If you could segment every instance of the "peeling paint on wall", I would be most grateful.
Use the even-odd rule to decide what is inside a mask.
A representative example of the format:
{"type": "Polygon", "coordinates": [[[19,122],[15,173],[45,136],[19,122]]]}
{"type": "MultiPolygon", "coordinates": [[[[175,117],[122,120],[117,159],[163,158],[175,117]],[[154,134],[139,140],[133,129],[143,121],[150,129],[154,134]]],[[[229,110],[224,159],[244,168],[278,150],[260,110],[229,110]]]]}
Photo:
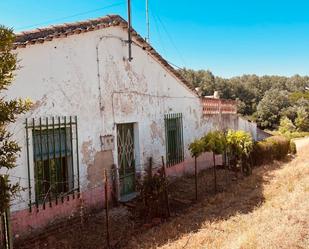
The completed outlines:
{"type": "Polygon", "coordinates": [[[92,164],[95,152],[95,150],[92,145],[92,140],[87,141],[83,142],[81,147],[82,159],[83,164],[87,165],[92,164]]]}
{"type": "Polygon", "coordinates": [[[106,151],[102,151],[98,152],[95,154],[93,164],[89,164],[87,168],[87,178],[89,182],[88,184],[88,188],[90,188],[94,187],[103,182],[104,170],[107,169],[109,173],[107,174],[111,175],[111,170],[112,166],[114,163],[113,157],[112,150],[108,150],[106,151]]]}
{"type": "Polygon", "coordinates": [[[156,122],[154,121],[153,120],[150,126],[151,133],[151,137],[152,141],[157,140],[155,139],[159,138],[161,144],[164,145],[164,139],[163,134],[162,127],[158,126],[156,122]]]}
{"type": "Polygon", "coordinates": [[[38,100],[32,104],[31,109],[31,111],[33,111],[39,108],[44,105],[46,105],[47,100],[47,96],[45,93],[42,98],[39,100],[38,100]]]}

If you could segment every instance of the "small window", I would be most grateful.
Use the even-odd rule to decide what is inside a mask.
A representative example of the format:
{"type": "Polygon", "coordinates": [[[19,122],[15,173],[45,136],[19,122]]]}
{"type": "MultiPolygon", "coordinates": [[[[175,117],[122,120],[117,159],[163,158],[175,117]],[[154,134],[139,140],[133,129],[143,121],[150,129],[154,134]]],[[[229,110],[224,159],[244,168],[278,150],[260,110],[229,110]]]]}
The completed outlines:
{"type": "Polygon", "coordinates": [[[167,166],[171,166],[179,163],[183,161],[184,161],[184,156],[183,135],[182,114],[180,113],[176,113],[178,114],[166,114],[165,116],[165,120],[166,142],[166,150],[167,166]]]}
{"type": "Polygon", "coordinates": [[[44,202],[44,203],[48,200],[57,198],[73,192],[79,189],[78,156],[76,152],[77,145],[77,118],[73,122],[71,116],[68,121],[66,117],[56,120],[53,118],[52,120],[44,119],[44,124],[41,118],[38,123],[33,120],[32,126],[28,127],[32,129],[33,152],[34,168],[34,183],[36,204],[44,202]],[[77,171],[77,177],[74,177],[74,171],[77,171]]]}

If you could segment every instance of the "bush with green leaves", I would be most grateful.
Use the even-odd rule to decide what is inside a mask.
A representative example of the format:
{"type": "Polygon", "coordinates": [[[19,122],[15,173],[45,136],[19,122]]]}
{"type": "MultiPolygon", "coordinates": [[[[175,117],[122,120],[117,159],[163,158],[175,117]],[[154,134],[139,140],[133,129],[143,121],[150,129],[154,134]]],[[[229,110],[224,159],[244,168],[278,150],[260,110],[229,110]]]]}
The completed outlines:
{"type": "Polygon", "coordinates": [[[204,145],[202,140],[201,139],[197,139],[189,145],[189,150],[191,154],[192,157],[197,157],[201,155],[204,151],[204,145]]]}
{"type": "Polygon", "coordinates": [[[249,157],[251,152],[253,148],[253,140],[250,134],[244,131],[240,130],[237,131],[233,130],[228,130],[226,137],[227,147],[227,152],[229,156],[231,164],[232,167],[236,169],[238,165],[240,165],[242,172],[247,175],[251,174],[251,166],[249,161],[249,157]]]}
{"type": "Polygon", "coordinates": [[[309,131],[309,114],[304,107],[300,107],[297,112],[297,116],[295,120],[295,124],[297,128],[298,131],[305,132],[309,131]]]}
{"type": "Polygon", "coordinates": [[[290,143],[289,153],[293,155],[297,154],[297,148],[295,142],[291,140],[290,143]]]}
{"type": "Polygon", "coordinates": [[[224,133],[220,131],[211,131],[201,138],[203,146],[203,151],[206,152],[212,152],[215,154],[222,154],[226,148],[225,137],[224,133]]]}
{"type": "Polygon", "coordinates": [[[251,156],[254,165],[260,165],[266,163],[272,162],[274,160],[280,160],[284,159],[291,150],[291,141],[287,138],[283,136],[273,136],[263,140],[255,143],[254,146],[251,156]]]}
{"type": "Polygon", "coordinates": [[[293,123],[289,118],[285,116],[286,117],[282,117],[280,121],[279,129],[278,129],[281,134],[285,134],[287,133],[294,132],[296,129],[295,125],[293,123]]]}
{"type": "Polygon", "coordinates": [[[206,152],[212,152],[213,156],[213,162],[214,182],[214,188],[215,192],[217,191],[216,170],[216,159],[215,155],[217,154],[221,154],[225,151],[226,145],[226,141],[224,133],[220,131],[211,131],[201,138],[201,139],[203,146],[203,151],[206,152]]]}

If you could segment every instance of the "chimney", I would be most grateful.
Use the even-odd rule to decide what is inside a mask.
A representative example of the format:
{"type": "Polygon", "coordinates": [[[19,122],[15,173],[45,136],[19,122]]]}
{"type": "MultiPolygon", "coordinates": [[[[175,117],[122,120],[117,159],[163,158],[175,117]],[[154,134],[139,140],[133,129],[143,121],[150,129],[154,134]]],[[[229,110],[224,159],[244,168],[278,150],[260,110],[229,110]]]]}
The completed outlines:
{"type": "Polygon", "coordinates": [[[219,93],[218,91],[214,91],[214,95],[212,96],[216,99],[219,99],[220,98],[219,93]]]}

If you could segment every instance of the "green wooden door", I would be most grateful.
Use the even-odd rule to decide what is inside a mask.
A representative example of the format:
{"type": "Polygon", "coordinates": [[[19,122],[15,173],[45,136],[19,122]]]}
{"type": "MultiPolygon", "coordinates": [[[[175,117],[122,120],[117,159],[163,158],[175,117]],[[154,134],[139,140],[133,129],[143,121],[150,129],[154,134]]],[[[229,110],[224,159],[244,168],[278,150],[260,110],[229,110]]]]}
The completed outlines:
{"type": "Polygon", "coordinates": [[[117,135],[118,157],[118,163],[120,183],[120,195],[123,196],[131,193],[135,191],[135,163],[134,140],[134,123],[129,123],[125,124],[117,124],[117,135]]]}

